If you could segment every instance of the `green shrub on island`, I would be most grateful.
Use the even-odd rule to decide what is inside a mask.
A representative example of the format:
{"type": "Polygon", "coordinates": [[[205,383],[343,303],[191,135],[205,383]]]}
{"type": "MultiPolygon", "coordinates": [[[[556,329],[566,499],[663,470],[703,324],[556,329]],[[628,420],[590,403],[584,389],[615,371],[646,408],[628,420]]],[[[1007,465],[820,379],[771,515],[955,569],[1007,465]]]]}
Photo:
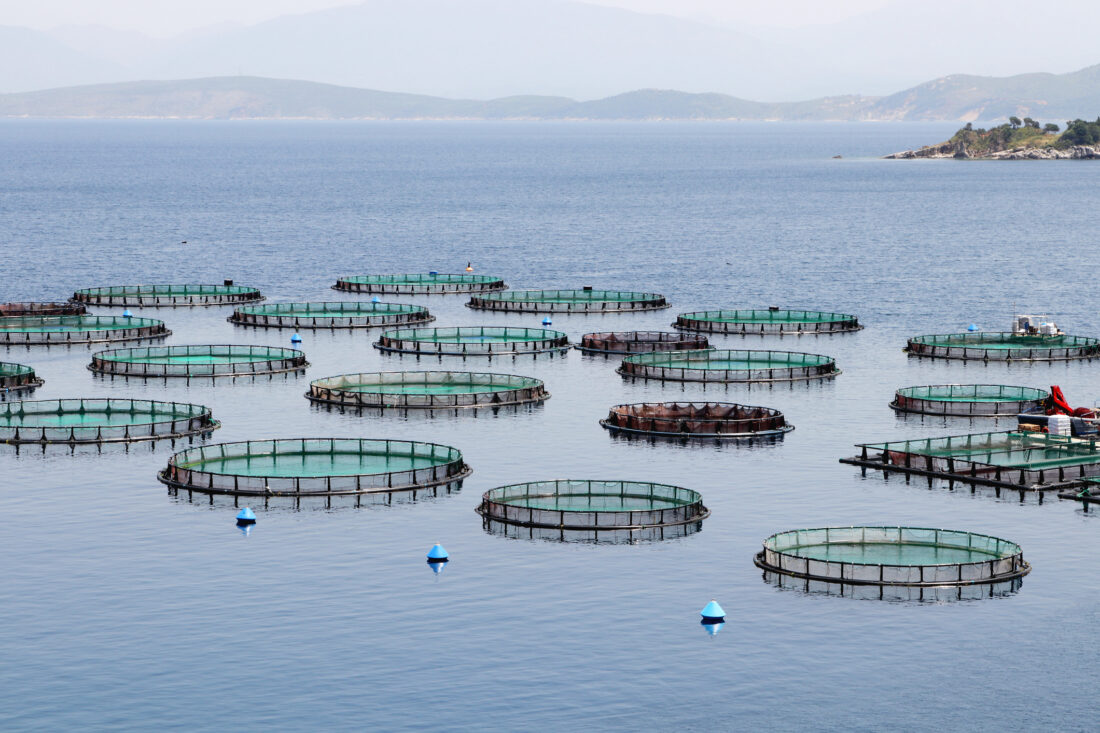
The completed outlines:
{"type": "Polygon", "coordinates": [[[1100,145],[1100,117],[1094,123],[1079,119],[1066,122],[1066,131],[1059,135],[1059,125],[1051,123],[1041,126],[1039,122],[1029,117],[1021,119],[1011,115],[1008,122],[989,129],[975,128],[969,123],[955,133],[949,142],[957,145],[962,143],[970,156],[977,157],[1015,148],[1046,148],[1065,149],[1080,145],[1100,145]]]}

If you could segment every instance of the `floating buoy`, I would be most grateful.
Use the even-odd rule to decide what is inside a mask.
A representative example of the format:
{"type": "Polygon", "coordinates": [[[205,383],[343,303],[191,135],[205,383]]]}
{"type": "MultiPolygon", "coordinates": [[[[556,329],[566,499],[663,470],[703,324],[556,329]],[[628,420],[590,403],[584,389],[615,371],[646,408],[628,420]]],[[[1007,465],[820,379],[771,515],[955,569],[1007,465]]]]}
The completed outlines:
{"type": "Polygon", "coordinates": [[[552,325],[552,319],[548,316],[546,316],[541,322],[543,326],[547,326],[552,325]]]}
{"type": "Polygon", "coordinates": [[[256,523],[256,517],[253,511],[250,507],[245,507],[237,514],[236,519],[237,525],[240,526],[251,525],[256,523]]]}
{"type": "Polygon", "coordinates": [[[449,561],[449,555],[442,545],[437,543],[430,549],[427,555],[427,562],[431,564],[441,563],[445,563],[449,561]]]}
{"type": "Polygon", "coordinates": [[[125,309],[122,315],[125,318],[132,318],[133,316],[132,312],[128,309],[125,309]]]}
{"type": "Polygon", "coordinates": [[[301,343],[302,339],[298,333],[294,333],[291,337],[290,341],[292,342],[290,343],[301,343]]]}
{"type": "Polygon", "coordinates": [[[703,624],[716,624],[724,622],[725,613],[723,609],[716,600],[712,599],[700,612],[703,624]]]}
{"type": "Polygon", "coordinates": [[[972,323],[969,325],[967,330],[971,332],[975,332],[979,330],[979,328],[976,324],[972,323]]]}
{"type": "Polygon", "coordinates": [[[466,267],[465,270],[467,272],[471,272],[473,271],[472,262],[468,262],[466,267]]]}
{"type": "Polygon", "coordinates": [[[434,270],[430,270],[428,275],[435,276],[439,274],[438,271],[434,270]]]}
{"type": "Polygon", "coordinates": [[[381,301],[380,297],[376,295],[372,297],[371,302],[374,303],[380,303],[381,301]]]}

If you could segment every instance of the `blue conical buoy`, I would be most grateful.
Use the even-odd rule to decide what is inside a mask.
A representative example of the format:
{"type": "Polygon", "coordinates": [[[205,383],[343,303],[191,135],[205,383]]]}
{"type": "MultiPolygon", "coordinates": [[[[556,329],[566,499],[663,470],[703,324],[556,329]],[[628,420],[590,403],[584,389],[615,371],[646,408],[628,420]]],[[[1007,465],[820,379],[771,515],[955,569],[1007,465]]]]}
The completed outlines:
{"type": "Polygon", "coordinates": [[[380,303],[381,301],[380,297],[378,296],[374,296],[370,299],[372,303],[380,303]]]}
{"type": "Polygon", "coordinates": [[[237,514],[236,519],[238,525],[248,525],[256,523],[256,517],[253,511],[250,507],[245,507],[237,514]]]}
{"type": "Polygon", "coordinates": [[[132,318],[133,316],[132,312],[128,309],[125,309],[122,315],[125,318],[132,318]]]}
{"type": "Polygon", "coordinates": [[[547,326],[552,325],[552,319],[548,316],[542,320],[542,325],[547,326]]]}
{"type": "Polygon", "coordinates": [[[299,343],[303,342],[301,337],[298,333],[294,333],[291,337],[290,341],[292,342],[290,343],[299,343]]]}
{"type": "Polygon", "coordinates": [[[434,270],[429,271],[429,275],[434,276],[438,275],[439,274],[438,271],[434,270]]]}
{"type": "Polygon", "coordinates": [[[976,324],[972,323],[968,326],[968,331],[973,332],[977,331],[980,329],[979,328],[976,324]]]}
{"type": "Polygon", "coordinates": [[[723,609],[717,601],[713,599],[701,610],[700,614],[704,623],[719,623],[724,621],[725,613],[723,609]]]}
{"type": "Polygon", "coordinates": [[[442,545],[437,543],[429,551],[427,555],[427,561],[430,563],[443,563],[449,561],[449,555],[442,545]]]}

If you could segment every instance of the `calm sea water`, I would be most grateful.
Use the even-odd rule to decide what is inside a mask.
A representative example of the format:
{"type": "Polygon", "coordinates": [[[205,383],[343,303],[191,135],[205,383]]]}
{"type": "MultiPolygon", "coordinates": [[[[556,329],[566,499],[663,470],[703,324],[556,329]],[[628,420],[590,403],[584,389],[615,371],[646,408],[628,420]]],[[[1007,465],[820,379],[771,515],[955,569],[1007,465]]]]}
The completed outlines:
{"type": "MultiPolygon", "coordinates": [[[[867,330],[842,336],[716,340],[724,347],[762,346],[834,355],[844,372],[835,382],[790,388],[710,388],[625,382],[602,357],[443,362],[443,368],[486,369],[542,377],[553,396],[543,407],[495,416],[358,416],[312,408],[302,395],[311,378],[356,371],[438,367],[371,349],[376,333],[303,333],[311,366],[306,376],[211,384],[101,380],[85,369],[93,349],[8,349],[0,359],[32,364],[47,381],[36,398],[120,395],[207,403],[224,423],[213,441],[310,436],[362,436],[430,440],[459,447],[475,471],[458,495],[386,508],[262,512],[247,538],[233,526],[234,509],[171,498],[154,477],[173,450],[168,444],[88,451],[0,449],[0,727],[7,729],[544,729],[769,730],[1094,729],[1100,577],[1095,568],[1100,518],[1064,501],[1034,502],[869,475],[836,462],[858,442],[983,431],[992,424],[897,418],[887,405],[898,386],[950,382],[1061,385],[1073,403],[1090,405],[1098,395],[1097,363],[1021,366],[913,362],[901,350],[910,334],[1005,328],[1013,310],[1051,312],[1071,334],[1100,335],[1093,288],[1100,257],[1094,242],[1098,167],[1089,163],[881,161],[874,156],[945,138],[952,125],[376,124],[7,121],[0,124],[0,227],[5,275],[0,300],[65,299],[75,288],[136,282],[236,282],[260,287],[271,301],[354,299],[328,288],[341,275],[474,268],[518,287],[609,287],[659,291],[674,307],[654,314],[555,318],[574,341],[590,330],[665,329],[678,311],[777,305],[857,313],[867,330]],[[865,522],[974,530],[1018,541],[1035,569],[1013,596],[969,602],[894,603],[821,596],[770,586],[750,561],[765,536],[791,528],[865,522]],[[474,510],[482,492],[499,484],[560,477],[655,480],[698,489],[713,512],[700,533],[682,539],[637,545],[586,545],[505,539],[485,532],[474,510]],[[686,447],[613,440],[596,422],[617,402],[692,398],[726,399],[781,408],[798,429],[767,446],[686,447]],[[712,597],[726,607],[728,624],[713,638],[700,628],[697,611],[712,597]],[[443,542],[454,560],[436,577],[423,560],[433,542],[443,542]]],[[[225,322],[229,308],[144,311],[175,331],[167,343],[287,344],[290,332],[241,329],[225,322]]],[[[396,299],[428,305],[441,325],[538,325],[542,316],[481,314],[454,297],[396,299]]]]}

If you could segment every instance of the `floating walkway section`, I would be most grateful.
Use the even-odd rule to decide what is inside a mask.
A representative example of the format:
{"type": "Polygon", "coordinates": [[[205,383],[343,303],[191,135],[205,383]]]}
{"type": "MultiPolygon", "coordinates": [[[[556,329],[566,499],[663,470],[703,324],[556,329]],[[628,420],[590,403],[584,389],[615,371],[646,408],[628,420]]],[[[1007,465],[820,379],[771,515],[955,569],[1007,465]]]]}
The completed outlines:
{"type": "MultiPolygon", "coordinates": [[[[913,599],[912,591],[894,589],[922,589],[980,587],[964,597],[980,597],[991,594],[992,588],[980,588],[1007,584],[1010,588],[1031,570],[1019,545],[996,537],[969,532],[938,529],[891,526],[854,526],[796,530],[778,533],[764,540],[762,551],[754,557],[755,564],[766,572],[801,579],[813,583],[878,588],[879,597],[913,599]]],[[[862,597],[874,597],[864,592],[862,597]]]]}
{"type": "Polygon", "coordinates": [[[43,384],[44,380],[38,377],[32,367],[20,364],[8,362],[0,362],[0,401],[10,396],[32,391],[43,384]]]}
{"type": "Polygon", "coordinates": [[[841,459],[841,463],[877,470],[924,476],[957,482],[1030,492],[1062,491],[1082,485],[1085,479],[1100,476],[1100,448],[1096,441],[1041,433],[1006,431],[857,445],[861,454],[850,458],[841,459]]]}
{"type": "Polygon", "coordinates": [[[611,408],[607,417],[599,423],[614,433],[662,438],[723,440],[771,437],[780,436],[794,429],[780,411],[770,408],[723,402],[661,402],[617,405],[611,408]]]}
{"type": "Polygon", "coordinates": [[[0,317],[0,345],[6,346],[21,345],[68,345],[124,341],[161,339],[171,334],[162,321],[154,319],[94,316],[40,316],[0,317]]]}
{"type": "Polygon", "coordinates": [[[35,316],[62,316],[83,315],[87,312],[85,305],[81,303],[65,302],[13,302],[0,305],[0,317],[35,316]]]}
{"type": "Polygon", "coordinates": [[[476,511],[482,516],[486,531],[513,537],[560,540],[624,542],[681,537],[698,530],[709,513],[698,492],[675,486],[645,482],[589,480],[553,480],[518,484],[494,488],[485,493],[476,511]]]}
{"type": "Polygon", "coordinates": [[[76,291],[71,299],[77,302],[95,306],[116,307],[177,307],[230,305],[264,300],[260,291],[254,288],[231,285],[171,284],[154,284],[150,285],[129,285],[89,288],[76,291]]]}
{"type": "Polygon", "coordinates": [[[195,404],[126,399],[64,399],[60,400],[8,402],[0,405],[0,442],[11,444],[50,444],[127,443],[202,435],[220,427],[220,423],[213,419],[210,408],[195,404]]]}
{"type": "Polygon", "coordinates": [[[833,358],[825,356],[798,352],[743,350],[695,350],[688,351],[630,355],[625,358],[617,371],[627,377],[669,381],[733,383],[767,383],[825,379],[834,377],[840,373],[833,358]]]}
{"type": "Polygon", "coordinates": [[[919,336],[909,339],[905,350],[910,356],[932,358],[983,361],[1058,361],[1080,359],[1091,359],[1100,356],[1100,339],[1067,335],[1055,336],[1037,336],[1000,332],[977,332],[919,336]]]}
{"type": "Polygon", "coordinates": [[[607,332],[591,333],[583,335],[580,343],[574,348],[587,353],[614,355],[668,351],[697,350],[707,349],[711,347],[706,336],[681,334],[672,332],[648,331],[631,331],[627,332],[607,332]]]}
{"type": "Polygon", "coordinates": [[[259,305],[237,308],[227,320],[235,325],[258,327],[308,329],[348,329],[425,324],[435,320],[425,307],[403,304],[362,302],[306,302],[259,305]]]}
{"type": "Polygon", "coordinates": [[[290,499],[296,504],[305,499],[325,498],[328,506],[332,497],[354,497],[357,506],[367,497],[378,496],[387,504],[395,493],[407,494],[412,498],[450,493],[461,487],[461,481],[472,472],[457,449],[437,444],[401,440],[317,438],[234,442],[192,448],[173,455],[157,477],[173,492],[197,493],[211,496],[262,497],[265,503],[273,499],[290,499]]]}
{"type": "Polygon", "coordinates": [[[586,289],[576,290],[520,290],[472,296],[467,306],[474,309],[507,312],[534,313],[605,313],[646,311],[663,309],[669,306],[664,296],[654,293],[586,289]]]}
{"type": "Polygon", "coordinates": [[[989,384],[949,384],[906,387],[898,389],[890,407],[899,412],[950,417],[992,417],[1011,416],[1040,408],[1051,394],[1044,390],[1017,386],[989,384]]]}
{"type": "Polygon", "coordinates": [[[542,381],[531,377],[491,373],[440,371],[407,371],[349,374],[314,380],[306,397],[316,403],[356,408],[437,410],[442,409],[489,408],[540,402],[550,397],[542,381]]]}
{"type": "Polygon", "coordinates": [[[703,311],[680,314],[672,326],[682,330],[735,335],[791,335],[851,332],[861,330],[862,326],[855,315],[814,311],[774,309],[740,309],[703,311]]]}
{"type": "Polygon", "coordinates": [[[507,286],[502,279],[489,276],[469,274],[447,274],[429,273],[427,274],[404,274],[351,276],[338,279],[333,289],[346,292],[360,293],[425,295],[483,293],[506,290],[507,286]]]}
{"type": "Polygon", "coordinates": [[[129,348],[103,351],[94,354],[89,369],[94,372],[113,376],[170,378],[257,376],[293,372],[305,369],[308,365],[305,354],[292,348],[242,345],[189,345],[183,346],[129,348]]]}
{"type": "Polygon", "coordinates": [[[473,356],[480,357],[550,354],[563,353],[570,348],[568,337],[560,331],[544,329],[505,327],[476,327],[406,329],[384,332],[374,346],[382,351],[427,356],[473,356]]]}

